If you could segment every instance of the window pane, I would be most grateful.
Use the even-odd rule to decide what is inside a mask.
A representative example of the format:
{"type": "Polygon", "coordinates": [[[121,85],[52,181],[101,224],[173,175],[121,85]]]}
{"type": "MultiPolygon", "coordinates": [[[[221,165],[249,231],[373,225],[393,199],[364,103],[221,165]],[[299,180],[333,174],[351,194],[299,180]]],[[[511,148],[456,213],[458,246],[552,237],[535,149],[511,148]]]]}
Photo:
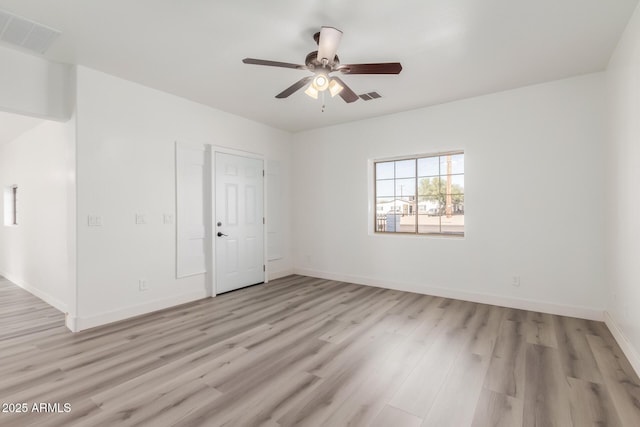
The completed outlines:
{"type": "Polygon", "coordinates": [[[381,197],[382,198],[377,198],[376,203],[376,213],[379,214],[383,214],[383,215],[389,212],[389,211],[393,211],[395,206],[393,198],[389,198],[381,197]]]}
{"type": "Polygon", "coordinates": [[[464,173],[464,154],[457,154],[455,155],[448,155],[440,156],[440,174],[443,175],[450,173],[453,174],[459,174],[464,173]],[[450,162],[451,170],[448,169],[449,164],[450,162]]]}
{"type": "Polygon", "coordinates": [[[452,160],[452,174],[463,174],[464,172],[464,154],[457,154],[451,156],[452,160]]]}
{"type": "Polygon", "coordinates": [[[394,179],[394,162],[382,162],[380,163],[376,163],[376,179],[394,179]]]}
{"type": "Polygon", "coordinates": [[[375,231],[382,232],[386,231],[386,217],[388,213],[393,211],[394,207],[394,198],[377,198],[376,201],[375,231]]]}
{"type": "Polygon", "coordinates": [[[453,215],[463,215],[464,213],[464,195],[460,194],[453,194],[455,195],[451,195],[451,204],[452,208],[451,211],[453,215]]]}
{"type": "Polygon", "coordinates": [[[440,233],[440,217],[438,216],[418,215],[418,233],[440,233]]]}
{"type": "Polygon", "coordinates": [[[415,183],[415,179],[397,179],[395,182],[395,196],[399,198],[407,196],[415,196],[415,190],[416,192],[415,183]]]}
{"type": "Polygon", "coordinates": [[[418,203],[418,212],[420,215],[433,216],[438,216],[442,214],[443,210],[443,202],[440,198],[421,196],[420,195],[418,203]]]}
{"type": "Polygon", "coordinates": [[[464,214],[460,215],[456,215],[446,216],[446,215],[441,217],[441,232],[449,234],[464,234],[464,214]]]}
{"type": "Polygon", "coordinates": [[[394,197],[394,180],[380,180],[376,182],[376,197],[394,197]]]}
{"type": "Polygon", "coordinates": [[[435,157],[431,157],[418,159],[418,176],[422,177],[423,176],[436,176],[440,174],[439,169],[439,161],[437,156],[435,157]]]}
{"type": "Polygon", "coordinates": [[[411,215],[411,216],[415,215],[415,197],[411,196],[412,197],[405,197],[407,196],[401,198],[399,197],[395,199],[396,212],[404,216],[411,215]]]}
{"type": "Polygon", "coordinates": [[[422,196],[428,196],[435,197],[443,192],[442,189],[444,188],[441,183],[439,177],[432,177],[430,178],[427,177],[419,179],[418,194],[422,196]]]}
{"type": "Polygon", "coordinates": [[[464,194],[464,175],[454,175],[446,176],[446,175],[440,177],[442,185],[441,186],[441,192],[447,194],[464,194]],[[448,178],[449,178],[452,186],[448,189],[447,184],[448,178]]]}
{"type": "MultiPolygon", "coordinates": [[[[400,217],[400,232],[411,233],[415,233],[416,231],[415,219],[415,215],[403,214],[400,217]]],[[[402,209],[404,210],[408,210],[410,206],[405,204],[402,209]]]]}
{"type": "Polygon", "coordinates": [[[384,219],[385,229],[386,232],[401,232],[401,216],[392,212],[388,212],[390,213],[386,214],[384,219]]]}
{"type": "Polygon", "coordinates": [[[411,178],[415,177],[415,160],[411,159],[413,160],[409,160],[397,161],[395,163],[395,178],[411,178]]]}

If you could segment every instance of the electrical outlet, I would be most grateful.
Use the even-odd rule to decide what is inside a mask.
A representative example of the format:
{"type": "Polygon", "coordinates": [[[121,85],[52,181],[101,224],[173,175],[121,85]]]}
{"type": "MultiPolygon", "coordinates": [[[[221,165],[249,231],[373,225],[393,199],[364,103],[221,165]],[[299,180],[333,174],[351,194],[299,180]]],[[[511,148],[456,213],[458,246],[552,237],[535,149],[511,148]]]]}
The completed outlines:
{"type": "Polygon", "coordinates": [[[139,279],[139,291],[147,291],[148,289],[148,283],[146,279],[139,279]]]}
{"type": "Polygon", "coordinates": [[[512,276],[512,283],[511,281],[512,286],[516,287],[520,287],[521,282],[520,281],[520,276],[512,276]]]}
{"type": "Polygon", "coordinates": [[[88,226],[102,226],[102,216],[90,215],[88,217],[88,226]]]}

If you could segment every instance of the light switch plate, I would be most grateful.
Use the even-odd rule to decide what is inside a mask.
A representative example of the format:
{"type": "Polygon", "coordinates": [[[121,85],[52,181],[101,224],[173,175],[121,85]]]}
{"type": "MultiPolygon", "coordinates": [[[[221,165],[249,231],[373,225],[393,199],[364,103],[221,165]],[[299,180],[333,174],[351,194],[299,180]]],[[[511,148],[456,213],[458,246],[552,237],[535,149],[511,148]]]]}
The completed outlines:
{"type": "Polygon", "coordinates": [[[141,224],[147,224],[147,221],[146,214],[137,213],[135,219],[136,224],[140,225],[141,224]]]}
{"type": "Polygon", "coordinates": [[[163,217],[163,223],[166,224],[173,224],[173,214],[164,214],[163,217]]]}

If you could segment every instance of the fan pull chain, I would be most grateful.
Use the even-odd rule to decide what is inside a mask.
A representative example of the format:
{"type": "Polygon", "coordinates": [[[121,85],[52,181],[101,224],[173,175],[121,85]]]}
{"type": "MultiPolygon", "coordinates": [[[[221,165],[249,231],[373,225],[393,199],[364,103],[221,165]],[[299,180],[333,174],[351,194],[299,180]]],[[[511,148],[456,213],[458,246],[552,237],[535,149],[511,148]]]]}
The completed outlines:
{"type": "Polygon", "coordinates": [[[321,112],[323,113],[325,110],[325,92],[327,91],[323,91],[321,92],[322,94],[322,103],[321,112]]]}

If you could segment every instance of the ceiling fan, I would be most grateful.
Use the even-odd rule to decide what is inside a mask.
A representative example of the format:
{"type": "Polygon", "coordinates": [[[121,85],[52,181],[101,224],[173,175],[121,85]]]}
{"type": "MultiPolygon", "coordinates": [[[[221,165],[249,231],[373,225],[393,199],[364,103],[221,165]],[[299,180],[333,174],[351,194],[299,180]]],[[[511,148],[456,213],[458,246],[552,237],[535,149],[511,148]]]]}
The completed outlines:
{"type": "Polygon", "coordinates": [[[362,64],[341,64],[336,52],[343,33],[336,28],[323,26],[320,31],[314,35],[314,39],[318,45],[318,50],[308,54],[304,65],[249,58],[244,58],[242,63],[312,71],[313,75],[304,77],[274,97],[279,98],[286,98],[308,84],[305,94],[317,100],[319,93],[329,90],[332,97],[339,95],[346,103],[352,103],[360,98],[339,78],[329,74],[333,72],[340,72],[344,74],[399,74],[403,68],[399,62],[362,64]]]}

